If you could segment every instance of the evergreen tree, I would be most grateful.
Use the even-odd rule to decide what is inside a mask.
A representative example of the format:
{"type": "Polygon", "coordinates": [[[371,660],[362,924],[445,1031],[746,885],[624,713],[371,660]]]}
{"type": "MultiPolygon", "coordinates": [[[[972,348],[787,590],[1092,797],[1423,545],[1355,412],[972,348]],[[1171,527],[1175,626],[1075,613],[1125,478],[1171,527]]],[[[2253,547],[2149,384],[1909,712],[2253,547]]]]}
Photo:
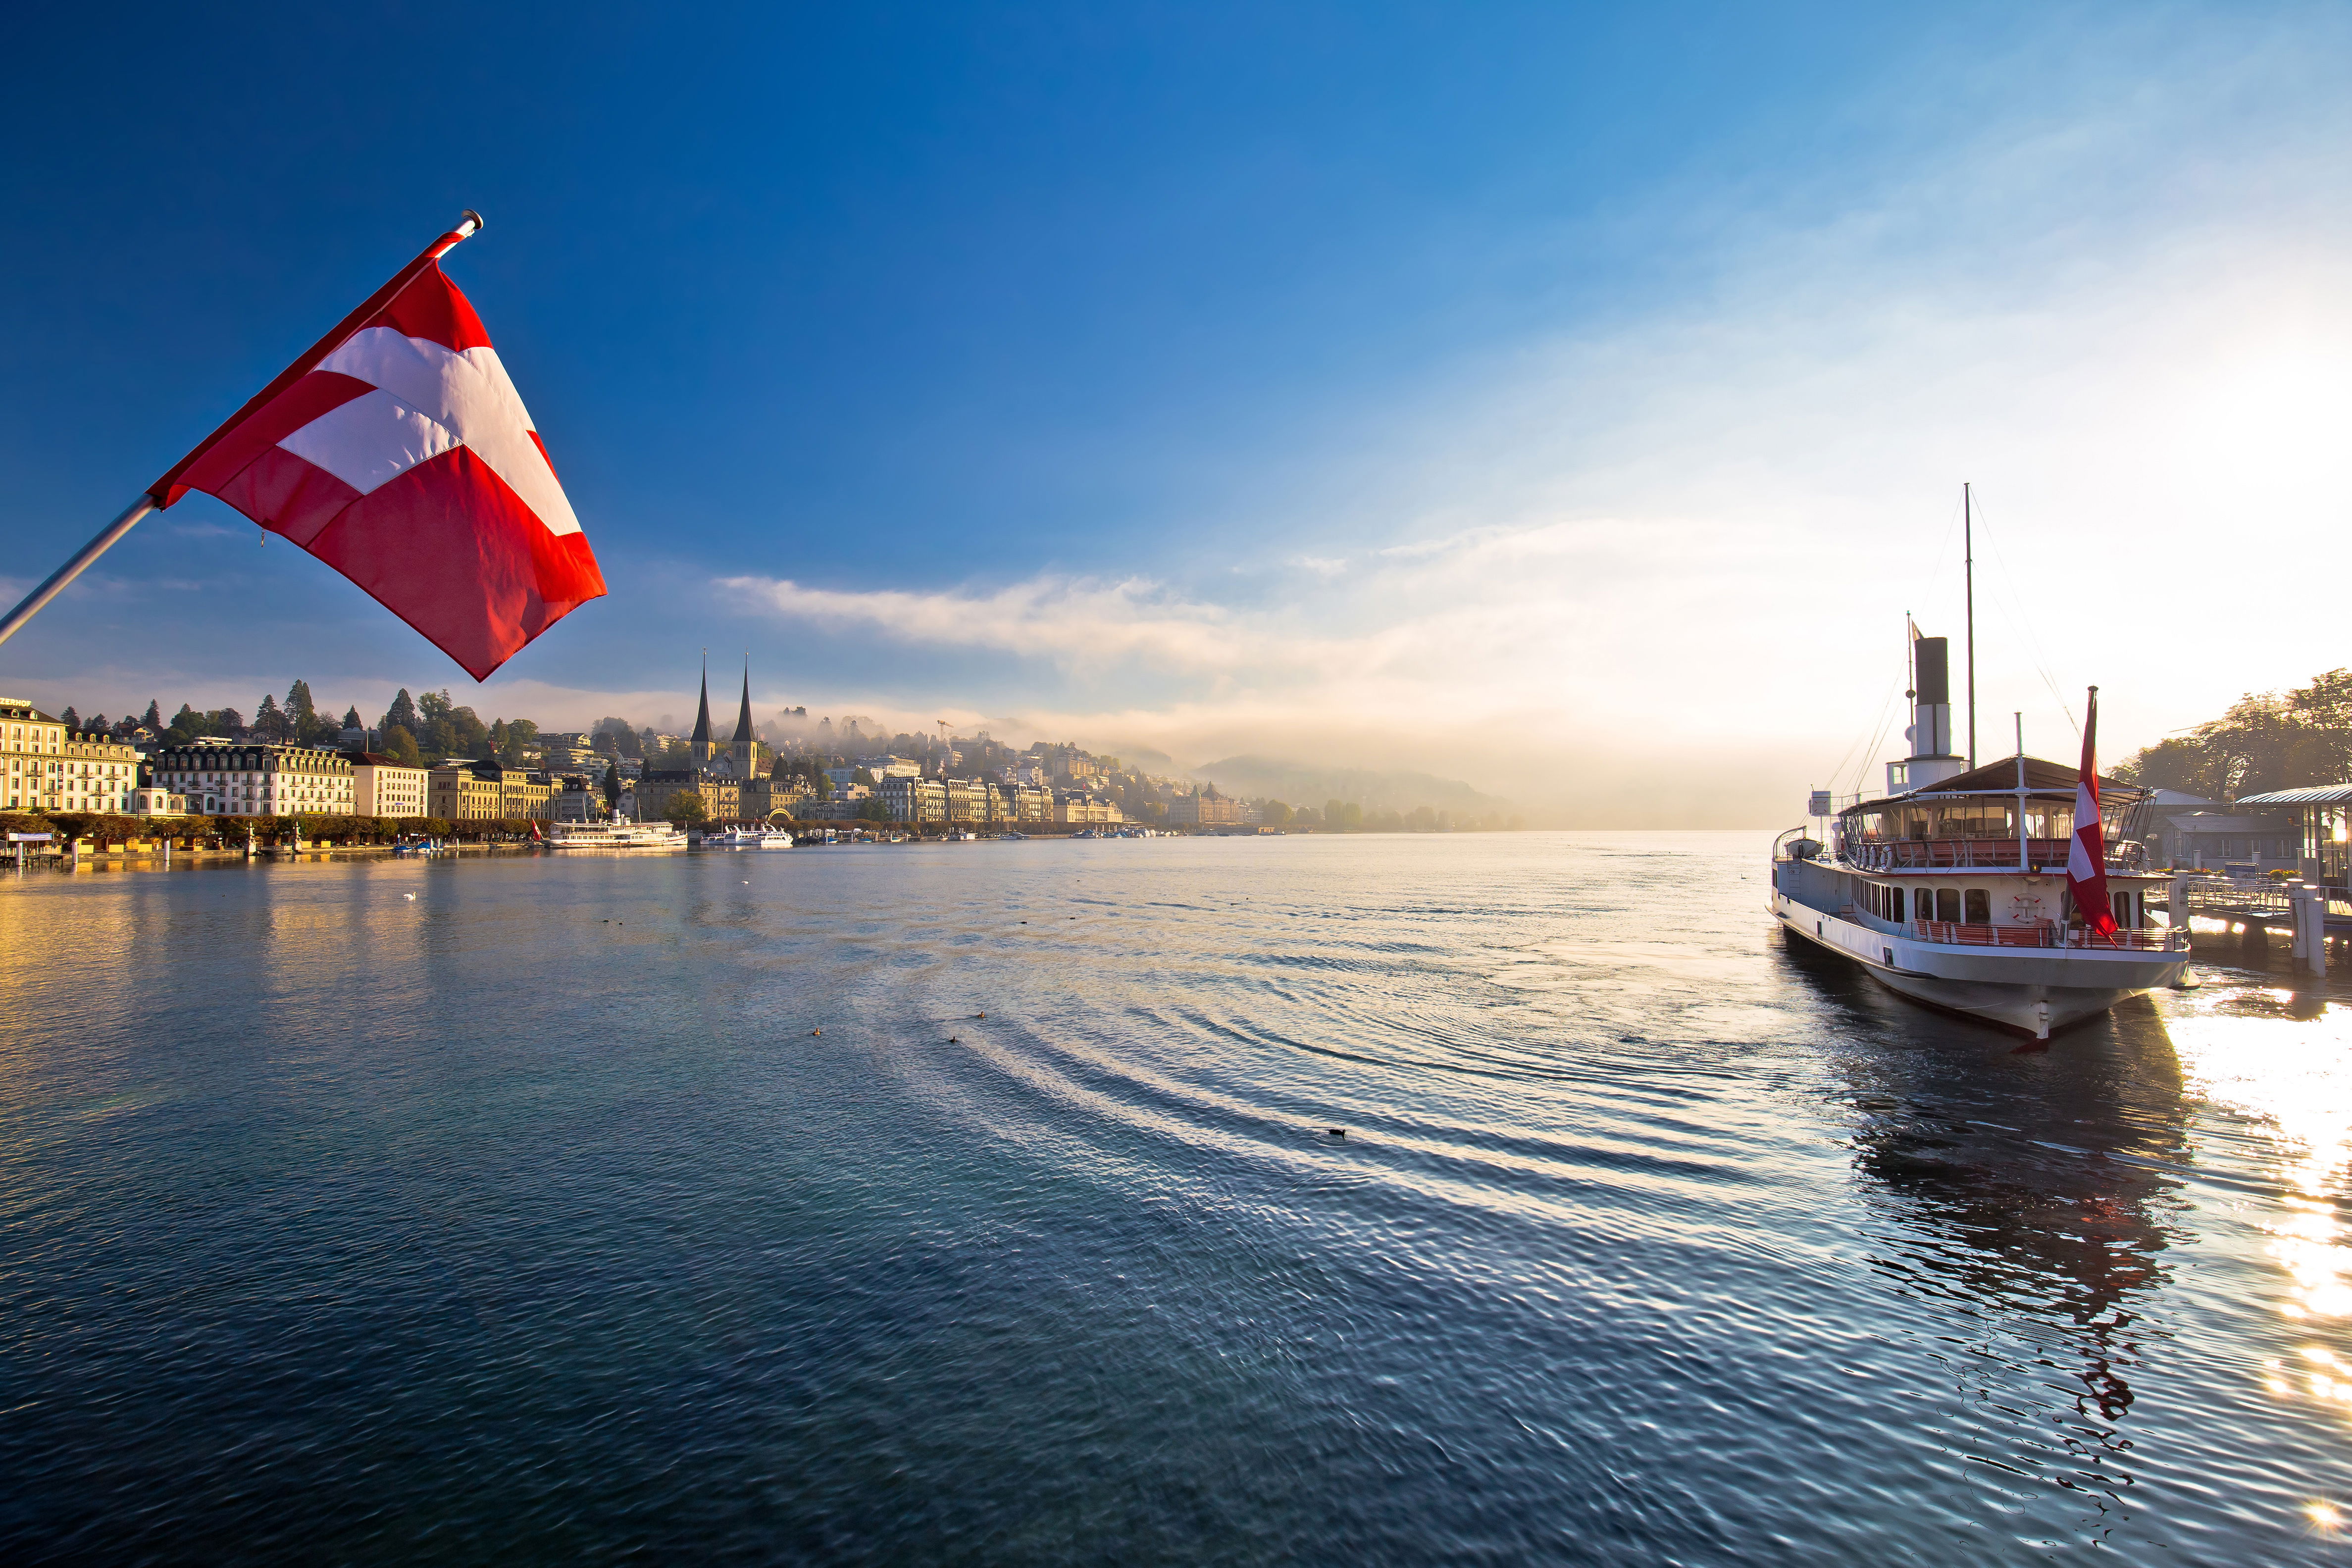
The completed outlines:
{"type": "Polygon", "coordinates": [[[616,763],[608,761],[603,787],[604,795],[608,808],[617,805],[621,790],[621,781],[616,763]]]}
{"type": "Polygon", "coordinates": [[[102,713],[91,716],[88,723],[88,728],[90,732],[102,734],[108,732],[110,727],[110,722],[102,713]]]}
{"type": "Polygon", "coordinates": [[[397,727],[406,731],[413,737],[420,731],[421,722],[417,710],[407,689],[404,687],[398,693],[383,718],[382,727],[388,728],[397,727]]]}
{"type": "Polygon", "coordinates": [[[315,706],[307,681],[298,678],[291,684],[283,706],[284,715],[299,735],[312,727],[316,718],[315,706]]]}
{"type": "Polygon", "coordinates": [[[141,723],[152,731],[159,733],[165,727],[165,723],[161,714],[159,703],[152,698],[141,723]]]}
{"type": "Polygon", "coordinates": [[[59,716],[68,732],[79,731],[81,727],[81,722],[74,707],[68,705],[59,716]]]}
{"type": "Polygon", "coordinates": [[[277,742],[286,740],[286,718],[271,695],[265,693],[257,707],[251,727],[256,737],[266,742],[277,742]]]}
{"type": "Polygon", "coordinates": [[[355,706],[349,707],[343,718],[341,727],[348,729],[361,729],[364,727],[355,706]]]}

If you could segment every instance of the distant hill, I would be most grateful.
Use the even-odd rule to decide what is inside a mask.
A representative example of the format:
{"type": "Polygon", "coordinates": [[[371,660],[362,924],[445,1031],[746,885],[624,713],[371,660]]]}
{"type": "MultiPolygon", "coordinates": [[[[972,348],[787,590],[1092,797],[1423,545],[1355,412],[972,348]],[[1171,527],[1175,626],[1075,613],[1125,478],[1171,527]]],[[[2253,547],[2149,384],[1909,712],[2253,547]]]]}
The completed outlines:
{"type": "Polygon", "coordinates": [[[1421,807],[1457,811],[1493,812],[1508,809],[1509,801],[1478,791],[1465,782],[1417,772],[1332,768],[1244,754],[1187,769],[1193,779],[1213,783],[1223,793],[1244,798],[1271,797],[1293,805],[1322,806],[1328,799],[1354,802],[1374,809],[1409,810],[1421,807]]]}

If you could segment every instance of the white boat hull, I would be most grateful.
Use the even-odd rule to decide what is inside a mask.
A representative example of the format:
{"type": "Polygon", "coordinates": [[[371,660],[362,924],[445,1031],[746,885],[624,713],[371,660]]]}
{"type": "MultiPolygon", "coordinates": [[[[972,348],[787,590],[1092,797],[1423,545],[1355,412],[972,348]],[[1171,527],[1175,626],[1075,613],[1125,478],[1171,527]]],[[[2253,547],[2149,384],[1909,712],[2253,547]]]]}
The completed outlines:
{"type": "Polygon", "coordinates": [[[1776,893],[1772,911],[1786,929],[1801,938],[1862,966],[1873,977],[1907,998],[2047,1040],[2053,1031],[2108,1010],[2134,995],[2179,984],[2190,956],[2182,951],[2007,948],[1927,942],[1839,918],[1776,893]]]}

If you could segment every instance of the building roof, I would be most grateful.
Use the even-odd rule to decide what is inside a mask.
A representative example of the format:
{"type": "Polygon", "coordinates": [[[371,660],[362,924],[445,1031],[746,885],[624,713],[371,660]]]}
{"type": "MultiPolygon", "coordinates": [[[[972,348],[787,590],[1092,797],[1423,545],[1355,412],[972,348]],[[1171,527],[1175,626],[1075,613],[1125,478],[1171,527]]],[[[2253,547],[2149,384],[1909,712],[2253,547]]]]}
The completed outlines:
{"type": "Polygon", "coordinates": [[[2352,782],[2285,789],[2242,797],[2234,803],[2237,807],[2254,806],[2292,806],[2340,804],[2352,802],[2352,782]]]}
{"type": "Polygon", "coordinates": [[[347,750],[342,754],[346,759],[356,765],[414,767],[424,771],[420,764],[409,764],[394,756],[360,750],[347,750]]]}

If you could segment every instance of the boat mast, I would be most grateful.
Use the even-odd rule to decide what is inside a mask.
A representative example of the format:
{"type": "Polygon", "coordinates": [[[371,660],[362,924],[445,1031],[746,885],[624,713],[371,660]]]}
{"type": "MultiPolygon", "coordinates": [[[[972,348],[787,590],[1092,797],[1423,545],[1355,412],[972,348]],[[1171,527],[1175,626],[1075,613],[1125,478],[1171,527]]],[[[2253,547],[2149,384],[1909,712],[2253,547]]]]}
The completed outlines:
{"type": "Polygon", "coordinates": [[[1973,622],[1972,497],[1970,485],[1964,481],[1964,567],[1966,585],[1966,629],[1968,670],[1969,739],[1968,755],[1969,766],[1973,770],[1977,760],[1976,698],[1973,622]]]}

